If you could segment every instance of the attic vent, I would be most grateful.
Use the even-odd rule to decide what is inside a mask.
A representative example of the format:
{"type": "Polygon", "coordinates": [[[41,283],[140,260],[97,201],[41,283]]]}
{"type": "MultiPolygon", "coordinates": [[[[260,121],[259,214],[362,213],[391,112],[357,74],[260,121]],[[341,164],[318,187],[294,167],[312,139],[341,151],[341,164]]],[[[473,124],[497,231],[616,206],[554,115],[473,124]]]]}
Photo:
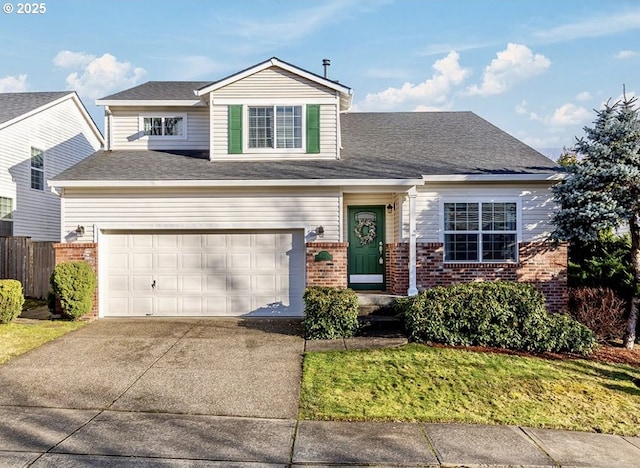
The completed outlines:
{"type": "Polygon", "coordinates": [[[326,59],[326,58],[322,60],[322,65],[324,69],[324,78],[328,78],[328,67],[329,67],[331,63],[330,59],[326,59]]]}

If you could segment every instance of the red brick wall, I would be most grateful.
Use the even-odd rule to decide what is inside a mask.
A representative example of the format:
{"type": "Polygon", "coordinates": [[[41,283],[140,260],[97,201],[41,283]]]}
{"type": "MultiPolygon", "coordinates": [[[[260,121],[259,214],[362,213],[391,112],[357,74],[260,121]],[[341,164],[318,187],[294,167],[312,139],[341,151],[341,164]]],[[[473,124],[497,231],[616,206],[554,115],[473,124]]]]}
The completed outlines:
{"type": "Polygon", "coordinates": [[[348,243],[332,242],[313,242],[306,244],[306,287],[321,286],[347,287],[347,251],[348,243]],[[316,255],[322,251],[329,252],[334,259],[328,261],[324,260],[318,261],[315,260],[316,255]]]}
{"type": "MultiPolygon", "coordinates": [[[[519,263],[466,264],[462,263],[443,263],[444,248],[442,243],[416,243],[416,280],[418,291],[434,287],[474,281],[491,281],[498,280],[531,282],[546,296],[548,309],[555,312],[565,309],[567,302],[567,248],[565,244],[553,249],[547,243],[537,242],[533,243],[521,243],[519,250],[519,263]]],[[[408,287],[408,273],[409,247],[407,243],[387,245],[387,290],[395,294],[406,294],[408,287]]]]}
{"type": "MultiPolygon", "coordinates": [[[[53,245],[56,265],[63,262],[72,261],[84,261],[90,264],[96,274],[98,273],[98,254],[97,243],[56,243],[53,245]]],[[[96,286],[96,291],[94,295],[92,311],[84,316],[89,316],[98,317],[98,289],[96,286]]]]}

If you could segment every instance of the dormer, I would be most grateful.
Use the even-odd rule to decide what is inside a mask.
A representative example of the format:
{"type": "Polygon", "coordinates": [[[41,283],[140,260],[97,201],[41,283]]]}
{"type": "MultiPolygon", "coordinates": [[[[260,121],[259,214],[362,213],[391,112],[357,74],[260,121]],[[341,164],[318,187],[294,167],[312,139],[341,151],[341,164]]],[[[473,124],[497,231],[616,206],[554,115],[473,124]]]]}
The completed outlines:
{"type": "Polygon", "coordinates": [[[219,160],[332,159],[340,159],[340,112],[350,109],[352,97],[351,89],[327,78],[304,70],[275,58],[271,59],[195,90],[195,95],[208,104],[210,116],[210,160],[219,160]]]}

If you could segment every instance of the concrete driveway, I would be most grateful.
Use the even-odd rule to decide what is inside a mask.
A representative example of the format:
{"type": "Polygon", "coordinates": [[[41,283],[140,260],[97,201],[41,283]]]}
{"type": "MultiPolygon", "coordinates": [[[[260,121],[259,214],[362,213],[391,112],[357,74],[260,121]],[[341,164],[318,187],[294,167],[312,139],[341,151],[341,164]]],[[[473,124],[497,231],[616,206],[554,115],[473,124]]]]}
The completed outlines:
{"type": "Polygon", "coordinates": [[[0,367],[0,406],[40,407],[89,410],[110,410],[138,412],[290,419],[296,419],[304,342],[300,335],[300,321],[281,319],[112,319],[95,321],[84,328],[17,358],[0,367]]]}

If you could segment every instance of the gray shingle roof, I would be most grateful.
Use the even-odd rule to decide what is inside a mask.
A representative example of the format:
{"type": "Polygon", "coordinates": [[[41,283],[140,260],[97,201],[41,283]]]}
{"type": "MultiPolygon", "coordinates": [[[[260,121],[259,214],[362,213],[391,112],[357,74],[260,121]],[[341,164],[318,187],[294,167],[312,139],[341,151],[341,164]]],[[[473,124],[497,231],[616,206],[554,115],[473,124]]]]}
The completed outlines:
{"type": "Polygon", "coordinates": [[[150,81],[140,85],[111,95],[103,98],[100,100],[195,100],[199,99],[194,93],[194,91],[212,82],[208,81],[150,81]]]}
{"type": "Polygon", "coordinates": [[[400,179],[419,178],[424,175],[477,174],[537,174],[558,172],[558,166],[543,155],[471,112],[436,112],[432,113],[354,113],[342,115],[342,148],[340,160],[232,161],[208,161],[208,152],[150,151],[100,151],[59,175],[53,180],[220,180],[301,179],[400,179]]]}
{"type": "Polygon", "coordinates": [[[10,93],[0,93],[0,124],[2,124],[56,100],[71,93],[70,91],[63,91],[61,92],[32,92],[10,93]]]}

